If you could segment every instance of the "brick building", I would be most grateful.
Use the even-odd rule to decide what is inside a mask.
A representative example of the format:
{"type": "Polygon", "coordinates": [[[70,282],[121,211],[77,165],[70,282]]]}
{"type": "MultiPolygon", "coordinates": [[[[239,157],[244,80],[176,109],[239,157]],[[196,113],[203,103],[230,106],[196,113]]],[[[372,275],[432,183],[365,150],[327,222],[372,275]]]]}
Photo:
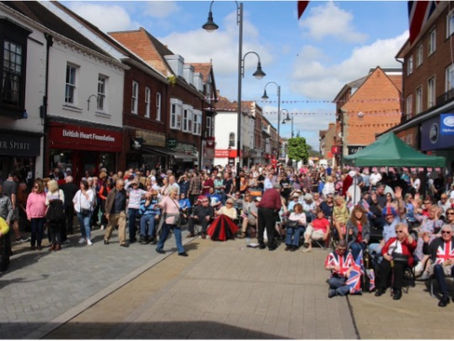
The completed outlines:
{"type": "MultiPolygon", "coordinates": [[[[390,128],[399,124],[401,120],[401,91],[402,77],[400,69],[384,69],[377,67],[370,70],[368,75],[345,85],[337,95],[334,100],[337,115],[336,120],[336,139],[335,144],[340,147],[341,155],[350,155],[370,144],[375,141],[376,135],[382,133],[390,128]]],[[[339,155],[338,161],[341,161],[339,155]]]]}
{"type": "MultiPolygon", "coordinates": [[[[110,33],[111,36],[140,57],[166,77],[169,84],[166,92],[161,99],[162,120],[164,124],[163,129],[166,136],[166,146],[162,153],[171,155],[170,166],[182,169],[196,165],[202,166],[203,140],[206,146],[214,147],[214,141],[212,130],[215,113],[214,104],[216,100],[216,92],[214,78],[211,65],[203,67],[199,64],[185,63],[183,57],[175,54],[142,27],[138,30],[117,32],[110,33]],[[205,73],[205,82],[200,72],[196,72],[196,70],[210,70],[205,73]]],[[[134,93],[124,98],[134,97],[134,93]]]]}
{"type": "Polygon", "coordinates": [[[434,11],[413,42],[407,40],[396,56],[403,61],[404,72],[403,79],[403,115],[401,124],[391,129],[403,140],[414,147],[430,154],[446,156],[447,160],[447,165],[452,171],[454,163],[454,63],[453,50],[454,12],[450,2],[439,2],[434,11]]]}
{"type": "Polygon", "coordinates": [[[332,148],[335,144],[336,130],[336,123],[329,123],[328,129],[319,131],[319,138],[320,142],[319,145],[320,149],[320,153],[324,159],[331,160],[334,158],[334,154],[332,148]]]}

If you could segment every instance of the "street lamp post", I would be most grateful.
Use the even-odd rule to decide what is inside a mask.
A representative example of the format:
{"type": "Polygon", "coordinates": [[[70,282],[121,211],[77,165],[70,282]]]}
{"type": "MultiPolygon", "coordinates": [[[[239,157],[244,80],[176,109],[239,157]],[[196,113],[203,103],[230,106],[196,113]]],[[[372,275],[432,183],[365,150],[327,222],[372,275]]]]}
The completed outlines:
{"type": "MultiPolygon", "coordinates": [[[[273,81],[269,81],[271,82],[266,83],[264,87],[264,92],[261,99],[266,100],[269,98],[266,92],[266,88],[269,84],[273,84],[275,85],[277,89],[278,103],[278,118],[277,125],[278,145],[278,149],[280,154],[280,126],[281,112],[280,108],[281,100],[281,89],[280,85],[273,81]]],[[[281,155],[278,155],[278,160],[280,156],[281,155]]]]}
{"type": "Polygon", "coordinates": [[[282,109],[282,112],[285,111],[287,112],[287,116],[283,119],[282,124],[284,124],[289,121],[291,121],[291,138],[295,137],[294,136],[294,117],[293,113],[290,119],[289,113],[287,109],[282,109]]]}
{"type": "MultiPolygon", "coordinates": [[[[237,24],[239,28],[239,37],[238,60],[238,85],[237,108],[237,153],[238,155],[237,172],[238,177],[242,167],[241,150],[241,126],[242,110],[241,105],[242,97],[241,99],[242,87],[242,79],[244,76],[244,62],[245,58],[248,54],[253,53],[258,57],[258,62],[257,69],[254,73],[253,76],[259,79],[263,78],[266,75],[261,68],[261,64],[259,55],[255,52],[251,51],[247,53],[243,56],[242,50],[243,36],[243,3],[235,1],[237,9],[237,24]]],[[[211,0],[208,18],[206,23],[201,27],[210,32],[217,30],[219,26],[214,23],[212,12],[212,6],[215,0],[211,0]]]]}

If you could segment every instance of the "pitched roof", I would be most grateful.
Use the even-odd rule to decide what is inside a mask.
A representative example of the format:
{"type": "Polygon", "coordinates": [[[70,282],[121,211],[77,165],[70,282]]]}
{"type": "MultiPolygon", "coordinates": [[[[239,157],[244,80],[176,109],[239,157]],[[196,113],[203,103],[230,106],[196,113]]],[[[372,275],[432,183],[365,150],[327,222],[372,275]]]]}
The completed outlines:
{"type": "MultiPolygon", "coordinates": [[[[226,111],[237,112],[238,105],[237,104],[237,100],[232,102],[226,98],[222,96],[218,96],[218,101],[216,104],[216,109],[218,112],[222,111],[226,111]]],[[[250,111],[250,107],[253,102],[254,101],[242,101],[242,112],[248,113],[250,111]]]]}
{"type": "Polygon", "coordinates": [[[44,26],[51,30],[64,36],[82,45],[102,54],[109,56],[106,52],[93,43],[88,39],[57,16],[43,6],[37,1],[2,1],[3,4],[13,9],[44,26]]]}
{"type": "Polygon", "coordinates": [[[388,75],[388,76],[391,81],[401,93],[402,91],[402,75],[388,75]]]}
{"type": "Polygon", "coordinates": [[[190,64],[194,67],[194,72],[197,72],[201,74],[204,82],[207,82],[209,79],[210,74],[212,69],[212,65],[211,62],[209,63],[187,63],[190,64]]]}

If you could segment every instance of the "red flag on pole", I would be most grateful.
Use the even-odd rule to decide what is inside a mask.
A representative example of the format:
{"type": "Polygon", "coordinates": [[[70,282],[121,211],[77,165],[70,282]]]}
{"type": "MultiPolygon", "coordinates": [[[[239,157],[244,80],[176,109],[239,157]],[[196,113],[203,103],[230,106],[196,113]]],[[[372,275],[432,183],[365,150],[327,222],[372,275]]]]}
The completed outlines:
{"type": "Polygon", "coordinates": [[[301,17],[309,2],[310,1],[298,1],[298,6],[297,4],[298,10],[298,19],[300,19],[300,17],[301,17]]]}

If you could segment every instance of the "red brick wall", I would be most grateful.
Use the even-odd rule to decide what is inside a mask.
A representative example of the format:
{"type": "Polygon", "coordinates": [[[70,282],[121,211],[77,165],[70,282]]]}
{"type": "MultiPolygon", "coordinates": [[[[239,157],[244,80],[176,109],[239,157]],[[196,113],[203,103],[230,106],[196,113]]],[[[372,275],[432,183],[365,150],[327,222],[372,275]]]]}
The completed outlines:
{"type": "Polygon", "coordinates": [[[403,79],[404,85],[403,95],[404,101],[404,111],[406,106],[406,98],[413,93],[413,115],[416,115],[415,111],[416,103],[416,89],[421,85],[423,94],[422,98],[422,113],[428,109],[427,91],[427,81],[435,75],[436,79],[435,100],[439,96],[445,93],[445,69],[452,63],[450,47],[450,43],[452,38],[446,39],[446,20],[448,12],[448,7],[447,7],[436,20],[432,26],[422,35],[420,40],[416,42],[405,56],[404,67],[404,75],[403,79]],[[428,48],[429,38],[432,28],[436,28],[436,50],[432,55],[428,56],[428,48]],[[421,42],[424,47],[423,64],[416,68],[417,50],[421,42]],[[407,64],[410,56],[413,56],[413,73],[407,76],[407,64]]]}

